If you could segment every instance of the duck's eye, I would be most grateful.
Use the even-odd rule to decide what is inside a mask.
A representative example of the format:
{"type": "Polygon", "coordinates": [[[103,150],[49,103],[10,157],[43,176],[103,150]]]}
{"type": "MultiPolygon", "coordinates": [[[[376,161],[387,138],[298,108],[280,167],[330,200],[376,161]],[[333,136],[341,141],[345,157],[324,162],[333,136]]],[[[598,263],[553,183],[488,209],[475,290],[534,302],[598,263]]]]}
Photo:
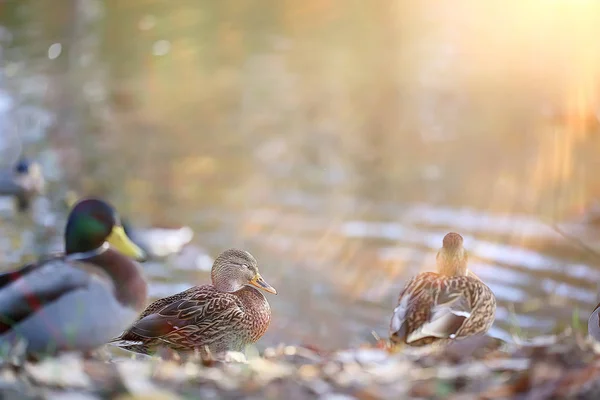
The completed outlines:
{"type": "Polygon", "coordinates": [[[246,264],[242,264],[242,267],[249,269],[249,266],[246,264]]]}

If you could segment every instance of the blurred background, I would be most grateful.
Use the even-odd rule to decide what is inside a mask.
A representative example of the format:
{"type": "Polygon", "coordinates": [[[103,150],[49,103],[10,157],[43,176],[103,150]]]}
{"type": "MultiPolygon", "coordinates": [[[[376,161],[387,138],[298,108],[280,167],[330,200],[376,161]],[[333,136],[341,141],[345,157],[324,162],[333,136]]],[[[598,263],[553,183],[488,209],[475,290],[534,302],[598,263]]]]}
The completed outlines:
{"type": "Polygon", "coordinates": [[[473,270],[494,290],[500,304],[492,334],[504,338],[548,333],[570,324],[585,324],[600,295],[600,212],[593,207],[600,194],[600,110],[598,102],[600,93],[600,3],[588,0],[460,1],[447,2],[319,0],[135,0],[0,0],[0,166],[9,171],[21,155],[39,162],[46,180],[45,193],[36,199],[32,212],[18,213],[9,198],[0,221],[0,253],[3,270],[60,246],[65,213],[64,197],[68,190],[107,197],[137,228],[190,226],[195,237],[181,252],[145,265],[153,298],[168,295],[208,281],[212,258],[228,247],[242,247],[257,256],[264,277],[280,294],[267,297],[273,309],[273,323],[258,347],[282,342],[336,348],[374,340],[372,331],[384,337],[399,291],[411,275],[434,268],[436,251],[448,230],[463,234],[473,270]],[[555,227],[577,239],[566,239],[555,227]]]}

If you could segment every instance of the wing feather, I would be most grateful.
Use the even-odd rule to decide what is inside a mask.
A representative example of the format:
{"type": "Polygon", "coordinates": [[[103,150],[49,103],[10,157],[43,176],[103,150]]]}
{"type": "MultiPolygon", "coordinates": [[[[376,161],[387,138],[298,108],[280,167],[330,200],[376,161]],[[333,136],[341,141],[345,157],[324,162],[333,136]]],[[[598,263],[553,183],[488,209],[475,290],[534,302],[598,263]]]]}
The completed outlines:
{"type": "Polygon", "coordinates": [[[442,292],[438,298],[438,302],[432,307],[429,320],[410,333],[407,338],[407,344],[427,337],[444,338],[453,338],[456,333],[471,314],[471,307],[468,300],[459,292],[442,292]]]}
{"type": "Polygon", "coordinates": [[[419,302],[423,295],[427,295],[430,273],[424,273],[418,275],[410,280],[405,286],[399,295],[398,306],[395,308],[390,325],[390,336],[394,338],[394,340],[403,341],[408,333],[407,320],[419,302]]]}
{"type": "Polygon", "coordinates": [[[44,264],[29,264],[19,270],[3,274],[0,278],[4,284],[0,293],[0,334],[8,331],[17,323],[24,320],[46,305],[79,288],[86,287],[90,281],[90,277],[86,272],[59,260],[55,260],[44,264]]]}
{"type": "Polygon", "coordinates": [[[191,297],[175,301],[156,312],[146,315],[135,323],[120,339],[125,340],[134,340],[140,337],[150,339],[159,339],[170,343],[172,335],[188,337],[191,341],[199,341],[203,345],[208,345],[219,338],[244,317],[244,313],[240,301],[234,296],[225,296],[212,287],[205,287],[200,291],[196,291],[191,297]]]}

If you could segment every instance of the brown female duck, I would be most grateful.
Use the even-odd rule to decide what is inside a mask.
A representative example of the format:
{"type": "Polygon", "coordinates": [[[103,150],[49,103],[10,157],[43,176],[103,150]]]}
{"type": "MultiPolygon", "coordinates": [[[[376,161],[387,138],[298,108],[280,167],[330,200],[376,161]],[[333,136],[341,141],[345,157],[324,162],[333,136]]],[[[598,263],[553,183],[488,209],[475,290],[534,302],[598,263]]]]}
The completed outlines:
{"type": "Polygon", "coordinates": [[[458,233],[448,233],[443,240],[443,246],[436,255],[437,273],[430,272],[422,273],[412,278],[401,292],[390,323],[390,339],[395,343],[403,343],[414,346],[420,346],[433,343],[487,332],[495,319],[496,300],[492,290],[467,269],[468,254],[463,247],[463,239],[458,233]]]}
{"type": "Polygon", "coordinates": [[[207,347],[213,354],[228,351],[243,351],[246,345],[254,343],[265,333],[270,323],[271,315],[270,307],[265,297],[257,288],[276,295],[276,290],[264,281],[259,272],[255,258],[247,251],[228,249],[215,259],[211,272],[212,284],[193,287],[185,291],[166,298],[160,299],[150,304],[133,325],[119,337],[112,341],[115,345],[127,350],[144,354],[150,354],[163,347],[182,352],[198,350],[204,355],[207,347]]]}

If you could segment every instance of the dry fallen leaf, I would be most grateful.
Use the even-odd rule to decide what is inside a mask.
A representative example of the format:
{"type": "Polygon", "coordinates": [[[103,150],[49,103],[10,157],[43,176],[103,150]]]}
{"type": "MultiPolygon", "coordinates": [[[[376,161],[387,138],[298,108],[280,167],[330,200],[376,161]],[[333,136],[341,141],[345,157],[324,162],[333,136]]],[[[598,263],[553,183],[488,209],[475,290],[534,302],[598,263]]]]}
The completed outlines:
{"type": "Polygon", "coordinates": [[[25,371],[39,384],[54,387],[87,388],[91,386],[91,380],[84,370],[84,364],[79,354],[68,353],[56,358],[50,358],[36,364],[29,363],[25,365],[25,371]]]}

